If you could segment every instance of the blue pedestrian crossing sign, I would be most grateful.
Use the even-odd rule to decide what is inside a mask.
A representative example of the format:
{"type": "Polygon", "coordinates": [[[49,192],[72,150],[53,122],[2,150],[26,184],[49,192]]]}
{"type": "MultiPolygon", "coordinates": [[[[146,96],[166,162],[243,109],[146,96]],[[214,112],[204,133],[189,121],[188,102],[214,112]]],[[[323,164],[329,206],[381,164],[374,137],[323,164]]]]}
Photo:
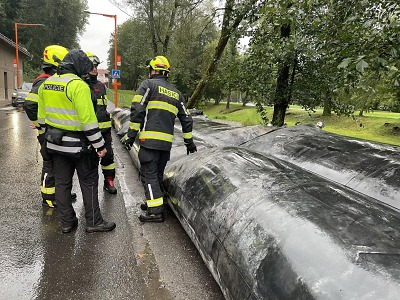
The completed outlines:
{"type": "Polygon", "coordinates": [[[111,77],[115,79],[119,79],[121,74],[120,75],[120,70],[116,69],[112,69],[111,76],[111,77]]]}

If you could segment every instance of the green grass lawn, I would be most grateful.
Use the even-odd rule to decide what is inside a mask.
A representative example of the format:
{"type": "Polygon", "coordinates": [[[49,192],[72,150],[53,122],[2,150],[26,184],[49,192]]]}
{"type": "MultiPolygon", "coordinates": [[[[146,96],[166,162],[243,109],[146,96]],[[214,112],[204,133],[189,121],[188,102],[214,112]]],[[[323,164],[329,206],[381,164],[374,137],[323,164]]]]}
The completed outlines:
{"type": "MultiPolygon", "coordinates": [[[[316,112],[308,112],[298,106],[293,105],[286,111],[285,123],[289,126],[295,126],[295,124],[315,124],[319,121],[323,121],[325,124],[324,130],[341,135],[394,145],[400,146],[400,113],[394,113],[382,111],[378,111],[366,113],[361,117],[357,116],[354,118],[350,117],[333,115],[329,117],[322,117],[322,108],[316,110],[316,112]]],[[[261,117],[258,115],[254,106],[249,106],[243,107],[241,103],[231,103],[229,109],[226,109],[226,103],[221,103],[217,105],[209,103],[202,108],[205,115],[214,120],[226,120],[238,122],[245,126],[261,124],[261,117]]],[[[267,107],[267,116],[271,121],[273,109],[272,107],[267,107]]]]}
{"type": "MultiPolygon", "coordinates": [[[[400,113],[393,113],[385,111],[377,111],[366,113],[361,117],[356,115],[355,118],[344,116],[333,115],[329,117],[322,117],[322,108],[316,110],[316,112],[307,112],[299,106],[291,105],[286,113],[285,122],[288,126],[294,126],[297,124],[315,124],[319,121],[323,121],[325,124],[324,130],[341,135],[393,145],[400,146],[400,113]]],[[[221,103],[217,106],[210,102],[200,109],[212,120],[222,120],[238,122],[244,126],[248,126],[262,124],[260,115],[256,113],[256,108],[250,105],[243,107],[241,103],[230,103],[230,108],[226,110],[226,103],[221,103]]],[[[134,94],[133,90],[119,90],[119,106],[124,107],[129,107],[134,94]]],[[[273,107],[267,107],[267,115],[270,120],[272,119],[273,107]]]]}

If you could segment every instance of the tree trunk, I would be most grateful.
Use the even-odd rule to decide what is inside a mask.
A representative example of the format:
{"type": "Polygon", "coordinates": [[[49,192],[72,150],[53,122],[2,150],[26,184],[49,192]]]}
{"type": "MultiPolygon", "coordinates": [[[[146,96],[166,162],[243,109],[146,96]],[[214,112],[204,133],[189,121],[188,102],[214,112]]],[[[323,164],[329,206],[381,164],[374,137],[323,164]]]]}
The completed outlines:
{"type": "Polygon", "coordinates": [[[156,32],[155,28],[154,13],[154,0],[149,0],[149,17],[150,29],[152,40],[152,44],[154,56],[158,55],[158,50],[156,32]]]}
{"type": "MultiPolygon", "coordinates": [[[[199,103],[204,92],[211,78],[214,74],[217,68],[218,63],[223,53],[229,39],[231,33],[229,29],[223,27],[221,31],[221,35],[218,44],[216,48],[211,62],[208,66],[206,71],[202,78],[199,82],[194,91],[188,102],[187,107],[189,108],[193,108],[199,103]]],[[[230,14],[225,11],[224,20],[226,16],[230,14]]],[[[234,2],[230,0],[227,2],[234,2]]]]}
{"type": "Polygon", "coordinates": [[[273,115],[272,124],[279,127],[284,125],[285,114],[288,106],[286,103],[276,103],[275,105],[274,103],[274,108],[273,115]]]}
{"type": "Polygon", "coordinates": [[[230,106],[230,104],[232,94],[231,90],[229,90],[227,98],[226,107],[228,110],[230,106]]]}
{"type": "Polygon", "coordinates": [[[323,111],[322,115],[325,116],[331,116],[332,110],[332,102],[331,95],[330,91],[327,91],[325,96],[324,103],[323,111]]]}
{"type": "Polygon", "coordinates": [[[163,44],[163,55],[167,55],[170,38],[172,34],[173,28],[175,24],[175,19],[178,7],[179,7],[179,3],[178,0],[175,0],[174,3],[174,7],[171,13],[165,38],[163,44]]]}
{"type": "Polygon", "coordinates": [[[246,105],[248,101],[249,93],[248,89],[245,93],[245,96],[242,100],[242,106],[246,106],[246,105]]]}
{"type": "Polygon", "coordinates": [[[188,102],[187,107],[189,108],[193,108],[199,103],[204,92],[211,78],[214,74],[217,68],[217,65],[221,57],[229,39],[231,35],[238,27],[241,22],[245,16],[251,13],[251,8],[256,7],[257,0],[250,0],[247,4],[249,9],[244,9],[241,11],[234,10],[235,0],[226,0],[224,15],[222,25],[221,34],[211,62],[210,63],[194,91],[188,102]]]}
{"type": "MultiPolygon", "coordinates": [[[[274,109],[272,121],[272,124],[276,126],[280,126],[284,125],[284,122],[286,110],[289,104],[289,97],[290,93],[289,88],[289,79],[290,65],[287,60],[279,66],[276,90],[274,100],[274,109]]],[[[281,27],[281,38],[288,38],[290,35],[290,24],[283,24],[281,27]]]]}

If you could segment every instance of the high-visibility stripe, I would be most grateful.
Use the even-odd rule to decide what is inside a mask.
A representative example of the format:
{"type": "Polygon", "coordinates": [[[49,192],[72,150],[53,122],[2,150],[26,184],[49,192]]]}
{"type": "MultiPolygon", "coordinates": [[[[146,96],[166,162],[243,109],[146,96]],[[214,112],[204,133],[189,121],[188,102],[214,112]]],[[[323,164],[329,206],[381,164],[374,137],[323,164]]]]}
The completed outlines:
{"type": "Polygon", "coordinates": [[[77,114],[76,110],[72,109],[70,109],[54,107],[47,106],[46,109],[46,113],[53,113],[65,115],[70,116],[77,116],[77,114]]]}
{"type": "Polygon", "coordinates": [[[41,186],[41,193],[49,195],[55,194],[55,187],[46,187],[48,188],[41,186]]]}
{"type": "Polygon", "coordinates": [[[133,98],[132,103],[140,103],[143,97],[142,95],[136,94],[133,98]]]}
{"type": "Polygon", "coordinates": [[[102,165],[101,168],[103,170],[114,170],[115,168],[115,163],[112,163],[112,164],[105,166],[102,165]]]}
{"type": "Polygon", "coordinates": [[[148,188],[150,196],[150,199],[153,200],[154,198],[152,189],[151,184],[148,184],[148,188]]]}
{"type": "Polygon", "coordinates": [[[52,200],[45,200],[49,207],[54,208],[54,206],[52,200]]]}
{"type": "Polygon", "coordinates": [[[83,130],[85,131],[89,131],[89,130],[98,128],[98,123],[97,121],[95,122],[90,124],[86,124],[82,125],[83,130]]]}
{"type": "Polygon", "coordinates": [[[186,108],[183,102],[181,102],[181,105],[183,109],[185,112],[186,116],[189,116],[190,114],[189,110],[187,109],[186,108]]]}
{"type": "Polygon", "coordinates": [[[62,141],[71,142],[80,142],[81,140],[81,139],[73,137],[67,136],[63,136],[62,139],[62,141]]]}
{"type": "Polygon", "coordinates": [[[159,197],[161,198],[153,199],[147,199],[146,202],[148,207],[157,207],[163,205],[163,197],[159,197]]]}
{"type": "Polygon", "coordinates": [[[83,147],[77,147],[61,146],[48,142],[47,144],[47,148],[53,150],[60,152],[66,153],[70,153],[75,154],[80,152],[82,148],[83,147]]]}
{"type": "Polygon", "coordinates": [[[149,139],[160,140],[173,143],[172,142],[173,140],[173,135],[161,132],[151,131],[141,131],[139,135],[139,139],[149,139]]]}
{"type": "Polygon", "coordinates": [[[147,97],[150,92],[150,88],[147,88],[145,94],[144,94],[140,103],[143,105],[147,97]]]}
{"type": "Polygon", "coordinates": [[[133,96],[132,103],[139,103],[143,105],[148,94],[149,94],[150,90],[150,88],[147,88],[147,89],[144,95],[137,94],[133,96]]]}
{"type": "Polygon", "coordinates": [[[99,124],[98,124],[100,129],[111,128],[111,121],[107,121],[105,122],[99,122],[99,124]]]}
{"type": "Polygon", "coordinates": [[[51,117],[48,115],[47,114],[46,119],[47,123],[50,125],[57,127],[57,125],[68,126],[78,127],[81,125],[79,121],[77,120],[62,120],[57,118],[51,117]]]}
{"type": "Polygon", "coordinates": [[[39,124],[42,125],[42,119],[49,125],[63,130],[72,131],[83,131],[98,130],[98,122],[96,116],[89,111],[93,108],[90,98],[90,91],[88,86],[77,76],[72,74],[66,75],[55,75],[47,79],[40,87],[38,91],[39,97],[39,109],[38,110],[39,124]],[[76,88],[79,93],[86,98],[81,101],[78,101],[80,99],[69,99],[73,95],[72,88],[76,88]],[[78,108],[82,113],[76,113],[78,108]],[[77,101],[74,106],[73,100],[77,101]],[[40,97],[43,97],[43,102],[40,97]]]}
{"type": "Polygon", "coordinates": [[[130,122],[130,126],[129,127],[130,129],[138,131],[140,128],[140,123],[138,123],[130,122]]]}
{"type": "Polygon", "coordinates": [[[97,132],[94,134],[88,135],[86,136],[90,142],[92,142],[102,138],[101,132],[97,131],[99,132],[97,132]]]}
{"type": "Polygon", "coordinates": [[[93,147],[97,149],[98,148],[99,148],[104,145],[104,141],[102,140],[96,143],[94,143],[92,142],[93,147]]]}
{"type": "Polygon", "coordinates": [[[191,139],[192,137],[192,132],[186,132],[188,133],[183,133],[183,138],[186,139],[191,139]]]}
{"type": "Polygon", "coordinates": [[[156,109],[165,110],[170,112],[175,115],[177,115],[178,111],[178,109],[177,107],[166,102],[160,101],[155,101],[153,100],[149,102],[147,106],[147,109],[156,109]]]}
{"type": "Polygon", "coordinates": [[[29,93],[28,94],[25,99],[26,100],[34,102],[38,102],[39,98],[38,94],[32,93],[31,92],[29,93]]]}

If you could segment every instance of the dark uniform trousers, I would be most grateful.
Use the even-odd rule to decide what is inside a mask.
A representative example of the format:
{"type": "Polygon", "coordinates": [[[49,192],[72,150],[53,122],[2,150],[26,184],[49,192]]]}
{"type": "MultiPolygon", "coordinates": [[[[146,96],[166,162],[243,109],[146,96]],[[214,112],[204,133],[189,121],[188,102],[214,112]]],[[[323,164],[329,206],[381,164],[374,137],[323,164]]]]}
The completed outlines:
{"type": "MultiPolygon", "coordinates": [[[[105,166],[106,167],[114,163],[114,155],[112,146],[112,142],[111,129],[110,131],[102,132],[102,135],[105,142],[105,146],[107,151],[104,157],[102,157],[100,162],[101,166],[105,166]]],[[[115,168],[111,169],[102,169],[103,175],[104,173],[104,178],[109,177],[115,178],[115,168]]]]}
{"type": "MultiPolygon", "coordinates": [[[[100,212],[98,197],[98,182],[99,178],[98,169],[98,161],[93,161],[93,155],[87,154],[83,154],[78,158],[70,157],[70,156],[57,153],[52,153],[54,175],[56,183],[56,188],[57,210],[59,211],[61,222],[63,226],[71,226],[74,222],[76,215],[72,205],[71,195],[72,185],[72,180],[75,170],[77,171],[83,199],[85,210],[86,226],[93,226],[104,222],[100,212]],[[91,163],[87,162],[92,159],[91,163]]],[[[95,152],[93,154],[98,155],[95,152]]]]}
{"type": "MultiPolygon", "coordinates": [[[[46,158],[42,156],[43,160],[42,170],[41,177],[41,192],[42,198],[45,202],[46,200],[55,201],[55,195],[54,190],[52,190],[51,189],[55,187],[55,178],[54,178],[52,162],[51,160],[46,160],[46,158]],[[42,192],[46,190],[50,190],[52,191],[42,192]]],[[[42,134],[37,137],[41,147],[42,149],[44,142],[44,134],[42,134]]]]}
{"type": "MultiPolygon", "coordinates": [[[[141,181],[143,185],[145,192],[146,200],[150,200],[159,198],[163,196],[163,178],[164,172],[166,165],[170,158],[170,151],[166,151],[144,148],[146,147],[141,146],[138,155],[139,160],[140,164],[141,181]]],[[[154,207],[148,206],[148,214],[160,214],[164,211],[164,207],[161,203],[161,205],[154,207]]]]}

